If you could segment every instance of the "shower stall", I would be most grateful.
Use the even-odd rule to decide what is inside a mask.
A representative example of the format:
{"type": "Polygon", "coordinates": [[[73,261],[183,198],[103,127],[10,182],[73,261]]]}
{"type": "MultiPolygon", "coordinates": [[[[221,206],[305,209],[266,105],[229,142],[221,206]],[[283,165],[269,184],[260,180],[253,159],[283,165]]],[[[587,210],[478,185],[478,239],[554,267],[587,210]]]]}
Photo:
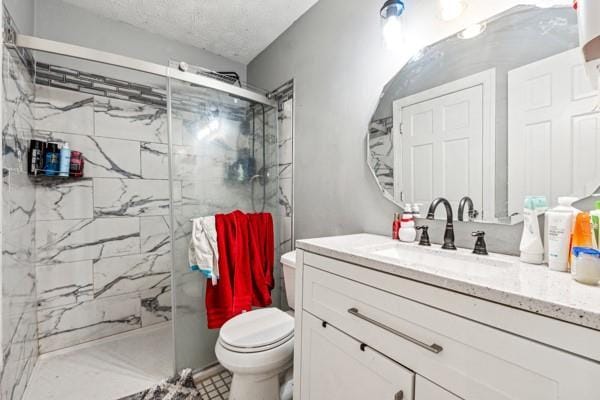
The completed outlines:
{"type": "MultiPolygon", "coordinates": [[[[109,53],[18,34],[5,15],[2,65],[3,187],[2,191],[1,342],[3,355],[0,398],[9,399],[74,398],[117,398],[140,391],[186,367],[200,371],[215,364],[214,345],[219,332],[207,329],[204,296],[206,279],[188,267],[188,249],[192,218],[239,210],[250,212],[270,212],[278,225],[278,168],[277,105],[263,91],[249,88],[234,78],[176,61],[163,66],[109,53]],[[27,174],[27,157],[30,139],[67,144],[84,155],[84,177],[74,178],[27,174]]],[[[273,306],[280,306],[280,271],[276,267],[273,306]]]]}

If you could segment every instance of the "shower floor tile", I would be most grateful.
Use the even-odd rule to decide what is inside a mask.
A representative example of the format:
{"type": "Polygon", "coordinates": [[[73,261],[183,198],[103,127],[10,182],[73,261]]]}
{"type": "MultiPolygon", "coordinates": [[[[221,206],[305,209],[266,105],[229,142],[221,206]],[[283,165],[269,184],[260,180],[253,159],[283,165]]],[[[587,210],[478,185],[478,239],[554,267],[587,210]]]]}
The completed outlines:
{"type": "Polygon", "coordinates": [[[42,355],[38,360],[24,396],[24,400],[113,400],[145,390],[171,375],[173,371],[172,352],[171,323],[165,323],[68,349],[42,355]]]}

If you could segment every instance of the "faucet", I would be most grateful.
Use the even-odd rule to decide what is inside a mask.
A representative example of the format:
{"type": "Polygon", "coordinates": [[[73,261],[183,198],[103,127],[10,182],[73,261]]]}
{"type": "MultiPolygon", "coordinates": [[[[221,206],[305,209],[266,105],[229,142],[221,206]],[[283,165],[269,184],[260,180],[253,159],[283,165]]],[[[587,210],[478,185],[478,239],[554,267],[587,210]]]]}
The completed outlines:
{"type": "Polygon", "coordinates": [[[447,219],[444,237],[444,244],[442,245],[442,249],[451,250],[457,250],[454,242],[453,215],[451,204],[448,200],[444,198],[438,197],[432,201],[427,214],[427,219],[433,220],[435,215],[435,211],[438,206],[443,203],[447,214],[447,219]]]}
{"type": "Polygon", "coordinates": [[[474,204],[472,200],[469,196],[465,196],[460,200],[458,210],[458,221],[464,221],[464,209],[466,204],[468,207],[468,214],[469,222],[477,218],[478,212],[478,211],[474,209],[474,204]]]}

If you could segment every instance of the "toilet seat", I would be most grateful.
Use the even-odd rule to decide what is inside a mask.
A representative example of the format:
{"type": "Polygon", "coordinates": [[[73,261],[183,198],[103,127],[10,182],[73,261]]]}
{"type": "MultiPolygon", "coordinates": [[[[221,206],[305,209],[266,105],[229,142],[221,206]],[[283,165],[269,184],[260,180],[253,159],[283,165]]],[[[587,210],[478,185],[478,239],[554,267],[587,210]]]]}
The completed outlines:
{"type": "Polygon", "coordinates": [[[256,353],[268,351],[284,345],[293,339],[294,335],[294,319],[286,313],[276,308],[266,308],[251,311],[238,315],[223,325],[219,335],[219,342],[223,348],[236,353],[256,353]]]}

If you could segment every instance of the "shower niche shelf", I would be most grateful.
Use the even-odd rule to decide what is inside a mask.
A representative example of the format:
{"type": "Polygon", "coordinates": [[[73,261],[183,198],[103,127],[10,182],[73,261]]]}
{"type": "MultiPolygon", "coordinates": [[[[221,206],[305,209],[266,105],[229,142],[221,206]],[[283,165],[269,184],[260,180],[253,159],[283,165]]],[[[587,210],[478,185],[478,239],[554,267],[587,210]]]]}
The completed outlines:
{"type": "Polygon", "coordinates": [[[49,175],[45,175],[45,171],[40,170],[38,175],[29,174],[29,178],[32,182],[36,184],[53,183],[65,183],[70,182],[87,179],[85,176],[78,177],[76,176],[69,176],[49,175]]]}

